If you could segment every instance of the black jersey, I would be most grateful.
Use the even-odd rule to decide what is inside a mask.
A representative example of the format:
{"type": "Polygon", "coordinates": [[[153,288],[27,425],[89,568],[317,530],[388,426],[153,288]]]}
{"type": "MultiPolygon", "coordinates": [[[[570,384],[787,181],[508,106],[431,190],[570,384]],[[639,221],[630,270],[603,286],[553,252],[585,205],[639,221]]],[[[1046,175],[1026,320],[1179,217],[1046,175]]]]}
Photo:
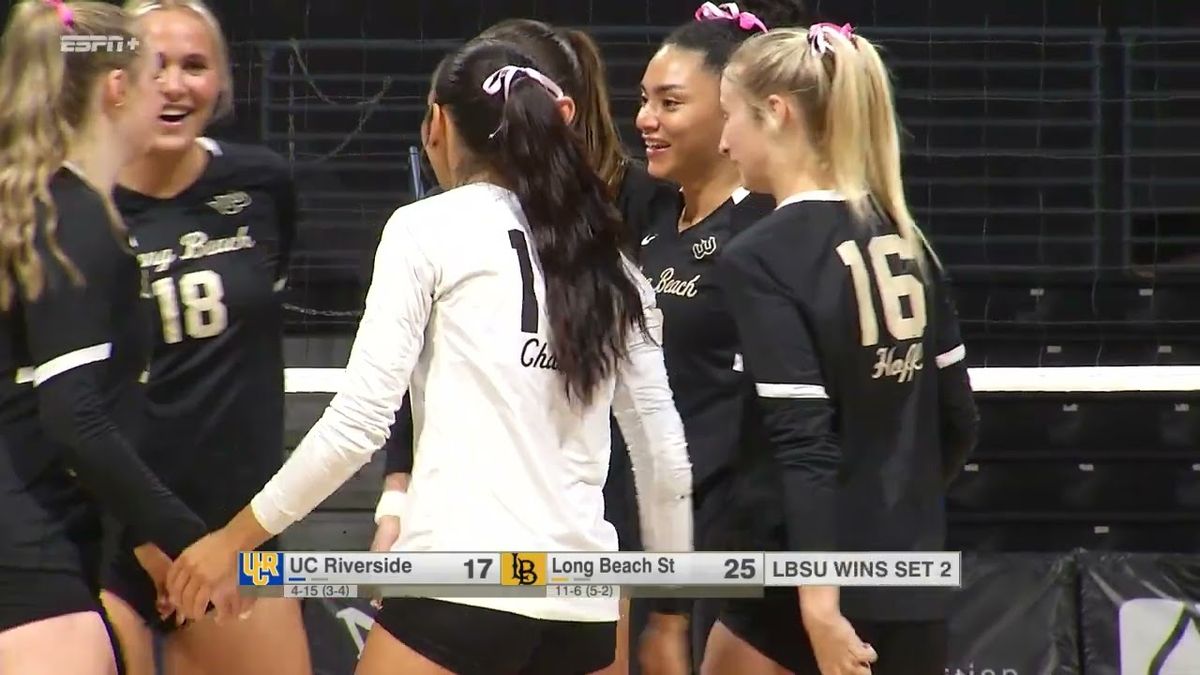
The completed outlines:
{"type": "Polygon", "coordinates": [[[696,488],[702,493],[705,481],[727,468],[735,458],[742,434],[743,410],[749,398],[734,322],[722,297],[714,274],[716,263],[732,239],[764,215],[770,214],[775,202],[771,197],[740,190],[709,216],[681,233],[677,222],[684,206],[678,196],[670,208],[660,208],[640,240],[640,267],[657,294],[658,308],[662,311],[665,360],[678,411],[685,423],[696,488]]]}
{"type": "Polygon", "coordinates": [[[282,291],[295,228],[296,198],[288,166],[281,157],[264,148],[199,139],[211,156],[202,174],[191,186],[172,198],[158,199],[123,188],[117,189],[117,204],[137,239],[139,264],[146,273],[157,310],[156,337],[148,384],[150,430],[142,446],[147,462],[212,526],[223,524],[240,509],[283,463],[284,385],[282,291]]]}
{"type": "Polygon", "coordinates": [[[0,371],[5,373],[0,390],[0,566],[81,571],[78,525],[100,510],[90,507],[89,496],[131,528],[137,544],[152,541],[173,557],[206,532],[200,520],[156,478],[138,458],[135,447],[142,434],[145,403],[142,385],[150,343],[144,280],[122,235],[115,232],[103,199],[72,171],[63,168],[51,180],[50,191],[57,213],[56,243],[84,280],[80,286],[57,260],[40,226],[34,242],[47,278],[44,292],[34,301],[18,301],[12,311],[0,315],[0,371]]]}
{"type": "MultiPolygon", "coordinates": [[[[780,477],[784,540],[774,544],[795,551],[935,551],[945,546],[943,444],[938,369],[963,366],[964,350],[952,304],[932,261],[922,270],[891,222],[872,215],[873,223],[858,223],[836,192],[812,192],[794,197],[741,235],[719,261],[721,279],[743,343],[745,367],[753,379],[767,443],[780,477]]],[[[921,619],[942,614],[946,594],[935,589],[853,589],[842,589],[842,607],[847,616],[868,619],[921,619]]]]}
{"type": "Polygon", "coordinates": [[[615,202],[631,235],[636,239],[632,242],[635,256],[640,254],[640,240],[655,223],[662,221],[664,214],[674,212],[677,220],[681,202],[678,187],[650,175],[642,164],[630,161],[627,166],[615,202]]]}

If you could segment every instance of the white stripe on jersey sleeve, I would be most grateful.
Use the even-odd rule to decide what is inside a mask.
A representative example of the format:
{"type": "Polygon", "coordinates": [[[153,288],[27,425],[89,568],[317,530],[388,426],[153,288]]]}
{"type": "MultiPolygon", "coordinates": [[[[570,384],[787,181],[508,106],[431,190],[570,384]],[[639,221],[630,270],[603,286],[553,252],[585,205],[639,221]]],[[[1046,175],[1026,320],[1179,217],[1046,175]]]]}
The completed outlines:
{"type": "Polygon", "coordinates": [[[965,345],[960,345],[950,350],[937,356],[935,360],[937,368],[942,369],[948,367],[964,360],[966,355],[965,345]]]}
{"type": "Polygon", "coordinates": [[[756,390],[759,397],[764,398],[787,399],[827,399],[828,397],[825,387],[819,385],[805,384],[790,384],[756,383],[756,390]]]}
{"type": "Polygon", "coordinates": [[[88,364],[106,360],[110,358],[112,350],[112,342],[87,347],[73,351],[54,358],[34,368],[32,381],[35,387],[39,386],[49,380],[68,371],[88,364]]]}

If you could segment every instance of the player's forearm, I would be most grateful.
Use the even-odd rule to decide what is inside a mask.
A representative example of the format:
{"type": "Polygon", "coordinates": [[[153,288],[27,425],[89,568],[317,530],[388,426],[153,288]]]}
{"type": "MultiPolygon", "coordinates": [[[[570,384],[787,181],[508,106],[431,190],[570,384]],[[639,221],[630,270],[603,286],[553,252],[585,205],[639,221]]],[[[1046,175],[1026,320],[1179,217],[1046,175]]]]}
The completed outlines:
{"type": "Polygon", "coordinates": [[[99,395],[94,386],[96,366],[88,365],[61,374],[38,386],[39,405],[43,425],[49,436],[66,448],[69,466],[88,490],[127,527],[136,543],[152,542],[173,558],[208,531],[203,521],[169,490],[145,464],[125,437],[106,414],[99,395]]]}
{"type": "Polygon", "coordinates": [[[384,479],[383,491],[394,491],[407,492],[411,478],[411,474],[407,473],[398,472],[387,474],[384,479]]]}
{"type": "Polygon", "coordinates": [[[639,342],[632,346],[626,362],[619,373],[613,408],[614,414],[625,438],[633,467],[643,528],[643,537],[649,550],[684,551],[692,549],[692,508],[691,504],[692,474],[682,422],[675,407],[660,349],[651,342],[639,342]]]}
{"type": "Polygon", "coordinates": [[[239,551],[249,551],[256,550],[273,536],[263,525],[255,514],[252,506],[246,506],[222,529],[232,547],[239,551]]]}
{"type": "Polygon", "coordinates": [[[798,589],[798,599],[802,621],[807,625],[826,620],[832,617],[840,615],[840,589],[835,586],[805,586],[798,589]]]}
{"type": "Polygon", "coordinates": [[[836,501],[837,477],[842,459],[840,450],[832,431],[832,409],[824,402],[777,399],[761,399],[766,412],[766,421],[778,465],[783,473],[783,496],[788,549],[795,551],[837,551],[836,520],[836,501]]]}

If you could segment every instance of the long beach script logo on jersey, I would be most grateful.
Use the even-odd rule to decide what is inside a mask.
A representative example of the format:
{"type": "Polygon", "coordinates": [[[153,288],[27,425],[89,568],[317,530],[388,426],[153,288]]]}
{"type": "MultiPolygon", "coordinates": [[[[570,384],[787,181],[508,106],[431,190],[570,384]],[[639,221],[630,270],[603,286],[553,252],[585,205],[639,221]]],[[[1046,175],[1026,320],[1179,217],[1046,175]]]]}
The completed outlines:
{"type": "Polygon", "coordinates": [[[236,215],[252,204],[252,198],[245,192],[238,191],[216,196],[206,204],[223,215],[236,215]]]}
{"type": "Polygon", "coordinates": [[[146,252],[138,254],[139,265],[143,268],[150,268],[157,272],[163,272],[169,269],[171,265],[180,260],[191,260],[256,247],[256,241],[251,237],[248,226],[238,227],[236,236],[211,239],[207,233],[200,231],[187,232],[179,237],[180,250],[177,254],[175,247],[146,252]]]}
{"type": "Polygon", "coordinates": [[[657,281],[653,279],[647,279],[654,287],[655,293],[663,293],[690,298],[696,297],[701,275],[697,274],[689,280],[675,279],[676,272],[674,267],[668,267],[662,271],[657,281]]]}

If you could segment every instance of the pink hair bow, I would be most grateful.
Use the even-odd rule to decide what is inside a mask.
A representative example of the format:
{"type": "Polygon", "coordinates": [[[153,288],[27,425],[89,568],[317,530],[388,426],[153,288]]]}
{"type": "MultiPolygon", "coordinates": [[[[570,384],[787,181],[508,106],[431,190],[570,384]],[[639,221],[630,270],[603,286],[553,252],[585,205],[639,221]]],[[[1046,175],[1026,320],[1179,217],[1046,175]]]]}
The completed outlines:
{"type": "MultiPolygon", "coordinates": [[[[507,100],[512,83],[519,74],[533,79],[546,89],[552,97],[556,100],[564,97],[564,92],[555,82],[535,69],[511,65],[507,65],[497,70],[485,80],[482,86],[484,92],[492,96],[502,93],[505,101],[507,100]]],[[[489,139],[495,138],[504,128],[506,121],[502,120],[501,125],[489,135],[489,139]]]]}
{"type": "Polygon", "coordinates": [[[841,35],[849,41],[854,42],[853,26],[847,23],[840,26],[832,23],[825,22],[812,25],[807,32],[810,45],[820,56],[833,51],[833,46],[829,39],[829,33],[836,33],[841,35]]]}
{"type": "Polygon", "coordinates": [[[65,4],[64,0],[43,0],[48,5],[54,7],[63,26],[69,28],[74,26],[74,19],[73,10],[65,4]]]}
{"type": "Polygon", "coordinates": [[[695,11],[695,20],[700,21],[719,20],[736,22],[741,29],[746,31],[757,30],[763,32],[769,31],[764,23],[753,13],[741,11],[735,2],[725,3],[718,5],[712,2],[706,2],[695,11]]]}
{"type": "Polygon", "coordinates": [[[560,87],[549,78],[535,69],[508,65],[497,70],[485,80],[482,86],[485,93],[493,95],[503,92],[503,97],[507,100],[511,85],[517,75],[523,75],[532,78],[544,87],[555,99],[562,98],[564,94],[560,87]]]}

